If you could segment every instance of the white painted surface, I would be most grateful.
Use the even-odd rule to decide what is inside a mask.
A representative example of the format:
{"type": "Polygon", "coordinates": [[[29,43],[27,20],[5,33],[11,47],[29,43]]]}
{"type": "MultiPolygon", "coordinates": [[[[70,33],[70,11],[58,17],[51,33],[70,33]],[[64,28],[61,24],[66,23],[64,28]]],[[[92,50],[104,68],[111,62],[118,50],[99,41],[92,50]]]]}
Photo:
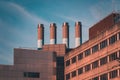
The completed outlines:
{"type": "Polygon", "coordinates": [[[68,39],[67,38],[63,38],[63,44],[66,44],[67,49],[69,47],[68,44],[69,46],[68,39]]]}
{"type": "Polygon", "coordinates": [[[75,38],[75,47],[81,46],[80,45],[80,38],[75,38]]]}
{"type": "Polygon", "coordinates": [[[42,40],[38,40],[38,48],[42,48],[42,40]]]}
{"type": "Polygon", "coordinates": [[[55,44],[55,39],[50,39],[50,44],[55,44]]]}

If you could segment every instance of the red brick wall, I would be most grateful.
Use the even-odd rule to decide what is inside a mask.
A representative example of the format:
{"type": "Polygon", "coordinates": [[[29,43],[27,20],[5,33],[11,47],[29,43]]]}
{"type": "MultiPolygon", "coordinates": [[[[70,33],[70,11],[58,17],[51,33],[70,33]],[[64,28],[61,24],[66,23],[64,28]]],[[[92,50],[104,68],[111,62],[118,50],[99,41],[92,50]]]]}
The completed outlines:
{"type": "Polygon", "coordinates": [[[92,26],[89,30],[89,39],[91,39],[95,37],[100,33],[108,29],[114,25],[114,18],[116,14],[114,13],[113,13],[109,15],[105,18],[96,24],[92,26]]]}

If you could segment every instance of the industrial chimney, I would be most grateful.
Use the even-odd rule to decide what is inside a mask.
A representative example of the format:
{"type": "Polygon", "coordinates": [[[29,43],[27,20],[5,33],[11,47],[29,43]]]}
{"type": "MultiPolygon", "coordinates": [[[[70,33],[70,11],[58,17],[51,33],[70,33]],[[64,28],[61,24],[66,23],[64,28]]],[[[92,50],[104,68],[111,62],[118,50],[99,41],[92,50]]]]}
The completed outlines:
{"type": "Polygon", "coordinates": [[[63,37],[62,35],[63,39],[63,44],[66,44],[66,47],[69,48],[69,26],[67,22],[64,22],[62,28],[62,33],[63,37]]]}
{"type": "Polygon", "coordinates": [[[57,28],[55,23],[51,23],[50,26],[50,44],[56,44],[56,28],[57,28]]]}
{"type": "Polygon", "coordinates": [[[75,25],[75,47],[77,47],[81,45],[82,43],[82,27],[81,22],[76,22],[75,25]]]}
{"type": "Polygon", "coordinates": [[[44,25],[42,24],[38,24],[38,50],[40,50],[44,44],[44,25]]]}

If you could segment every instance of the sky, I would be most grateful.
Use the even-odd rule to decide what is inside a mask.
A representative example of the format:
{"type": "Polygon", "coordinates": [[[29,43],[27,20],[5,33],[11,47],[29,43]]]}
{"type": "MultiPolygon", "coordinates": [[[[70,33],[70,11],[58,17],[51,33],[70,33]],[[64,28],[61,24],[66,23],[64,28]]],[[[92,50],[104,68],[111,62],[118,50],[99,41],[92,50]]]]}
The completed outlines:
{"type": "Polygon", "coordinates": [[[120,0],[0,0],[0,64],[11,65],[15,64],[14,63],[14,48],[22,48],[37,49],[37,25],[40,24],[44,24],[45,30],[45,44],[49,44],[50,40],[49,37],[50,33],[49,29],[50,23],[56,23],[57,27],[57,43],[60,44],[62,43],[62,26],[63,22],[68,22],[70,27],[70,47],[73,48],[74,48],[75,38],[74,39],[75,35],[74,32],[75,32],[74,28],[75,24],[76,21],[80,21],[82,24],[82,33],[83,39],[82,37],[83,42],[87,41],[88,39],[88,30],[91,26],[95,24],[100,20],[114,11],[116,11],[120,10],[120,0]]]}

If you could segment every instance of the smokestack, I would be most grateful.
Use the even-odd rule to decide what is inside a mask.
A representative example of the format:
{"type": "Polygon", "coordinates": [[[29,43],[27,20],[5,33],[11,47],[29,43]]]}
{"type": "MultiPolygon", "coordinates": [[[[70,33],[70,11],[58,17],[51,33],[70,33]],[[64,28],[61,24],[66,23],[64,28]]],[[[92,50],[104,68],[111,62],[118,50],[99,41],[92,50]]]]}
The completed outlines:
{"type": "Polygon", "coordinates": [[[51,23],[53,24],[50,24],[50,44],[56,44],[56,28],[57,28],[55,23],[51,23]]]}
{"type": "Polygon", "coordinates": [[[42,24],[38,24],[38,50],[40,50],[44,44],[44,25],[42,24]]]}
{"type": "Polygon", "coordinates": [[[81,45],[82,43],[82,27],[81,22],[76,22],[75,25],[75,47],[77,47],[81,45]]]}
{"type": "Polygon", "coordinates": [[[64,22],[62,28],[63,33],[62,31],[63,39],[63,44],[66,44],[66,47],[69,48],[69,26],[67,22],[64,22]]]}

